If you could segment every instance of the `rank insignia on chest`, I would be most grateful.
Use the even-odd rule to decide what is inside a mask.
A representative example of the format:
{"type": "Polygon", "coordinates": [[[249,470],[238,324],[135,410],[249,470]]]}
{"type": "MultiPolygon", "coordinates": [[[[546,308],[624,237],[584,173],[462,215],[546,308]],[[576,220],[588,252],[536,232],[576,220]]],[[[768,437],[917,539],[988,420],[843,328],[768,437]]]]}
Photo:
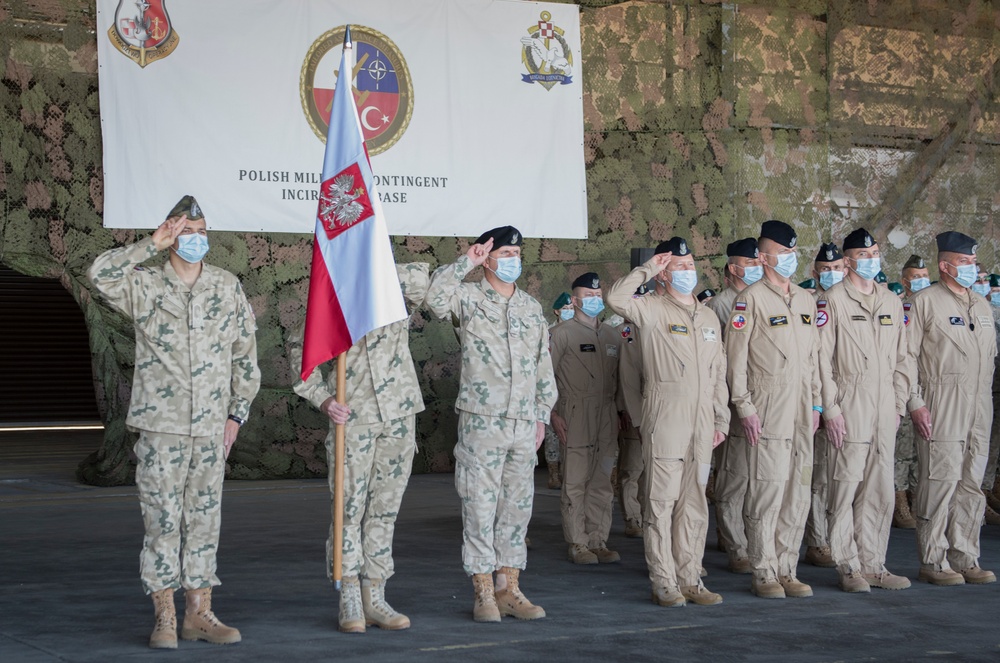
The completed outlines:
{"type": "Polygon", "coordinates": [[[618,356],[618,346],[613,344],[606,344],[606,356],[617,358],[618,356]]]}
{"type": "Polygon", "coordinates": [[[769,323],[771,327],[786,326],[788,325],[788,317],[784,315],[778,316],[769,316],[769,323]]]}
{"type": "Polygon", "coordinates": [[[826,325],[829,319],[828,314],[825,310],[821,310],[817,312],[816,319],[816,327],[822,327],[826,325]]]}
{"type": "Polygon", "coordinates": [[[800,314],[801,320],[803,324],[807,325],[811,325],[812,323],[812,316],[808,314],[800,314]]]}
{"type": "Polygon", "coordinates": [[[738,311],[745,311],[747,307],[746,302],[736,302],[734,306],[734,309],[738,311]]]}
{"type": "Polygon", "coordinates": [[[880,325],[885,326],[892,326],[893,324],[892,315],[879,315],[878,317],[880,325]]]}
{"type": "Polygon", "coordinates": [[[716,330],[712,328],[703,328],[703,340],[707,342],[717,342],[717,337],[716,330]]]}
{"type": "Polygon", "coordinates": [[[593,344],[580,344],[580,352],[589,353],[596,353],[596,346],[593,344]]]}
{"type": "Polygon", "coordinates": [[[950,316],[949,319],[950,324],[954,326],[965,326],[965,322],[963,317],[959,316],[950,316]]]}
{"type": "Polygon", "coordinates": [[[688,329],[686,326],[682,325],[671,324],[669,327],[670,334],[688,335],[688,329]]]}
{"type": "Polygon", "coordinates": [[[731,323],[733,329],[737,330],[741,330],[747,325],[747,320],[743,314],[739,313],[732,316],[731,323]]]}

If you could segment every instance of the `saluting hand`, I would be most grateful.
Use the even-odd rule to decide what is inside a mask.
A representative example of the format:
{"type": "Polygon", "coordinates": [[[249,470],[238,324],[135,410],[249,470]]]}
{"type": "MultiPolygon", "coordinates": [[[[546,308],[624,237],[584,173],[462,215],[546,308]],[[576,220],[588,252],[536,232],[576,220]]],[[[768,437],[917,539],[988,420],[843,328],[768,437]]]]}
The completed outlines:
{"type": "Polygon", "coordinates": [[[165,220],[153,233],[152,238],[155,248],[159,251],[166,249],[173,245],[179,235],[185,227],[187,219],[186,214],[179,217],[165,220]]]}
{"type": "Polygon", "coordinates": [[[493,244],[493,237],[483,244],[473,244],[466,253],[474,266],[479,266],[483,264],[492,250],[493,244]]]}
{"type": "Polygon", "coordinates": [[[672,260],[672,252],[665,252],[667,253],[655,254],[646,264],[655,268],[658,273],[667,267],[672,260]]]}

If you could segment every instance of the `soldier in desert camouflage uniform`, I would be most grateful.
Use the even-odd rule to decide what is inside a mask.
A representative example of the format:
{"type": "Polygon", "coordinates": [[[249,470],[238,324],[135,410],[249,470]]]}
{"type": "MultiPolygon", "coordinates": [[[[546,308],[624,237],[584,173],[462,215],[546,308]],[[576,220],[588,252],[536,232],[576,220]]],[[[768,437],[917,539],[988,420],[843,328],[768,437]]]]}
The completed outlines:
{"type": "MultiPolygon", "coordinates": [[[[345,424],[343,584],[340,595],[339,626],[341,631],[363,633],[367,624],[390,630],[408,629],[410,620],[393,609],[385,600],[385,582],[393,573],[392,543],[395,521],[410,474],[415,447],[415,415],[425,409],[408,343],[409,317],[368,333],[347,351],[345,405],[336,403],[336,370],[332,366],[325,380],[318,366],[305,381],[297,381],[293,390],[332,419],[326,442],[330,488],[334,490],[334,445],[336,424],[345,424]]],[[[423,303],[429,282],[429,266],[425,263],[397,265],[397,272],[410,315],[423,303]]],[[[297,370],[302,362],[302,333],[301,329],[289,348],[293,368],[297,370]]],[[[333,536],[332,525],[327,544],[327,572],[332,578],[333,536]]]]}
{"type": "Polygon", "coordinates": [[[462,367],[456,409],[459,415],[458,440],[455,448],[457,489],[462,502],[464,570],[473,577],[475,591],[474,620],[496,622],[505,614],[526,620],[545,617],[544,609],[531,604],[519,589],[518,575],[526,564],[525,534],[532,510],[534,465],[557,394],[549,350],[547,328],[540,304],[513,284],[520,274],[521,234],[509,225],[484,233],[454,264],[442,266],[433,273],[427,299],[429,308],[439,317],[457,319],[462,350],[462,367]],[[482,264],[486,277],[475,282],[462,282],[466,275],[482,264]],[[494,590],[493,571],[498,574],[494,590]]]}
{"type": "Polygon", "coordinates": [[[152,648],[177,648],[177,631],[173,592],[185,588],[186,608],[181,634],[184,639],[200,639],[219,644],[240,641],[239,630],[222,625],[211,610],[211,588],[219,583],[216,573],[224,463],[261,383],[256,361],[255,320],[240,283],[232,273],[201,262],[208,249],[205,219],[195,199],[185,195],[151,237],[130,246],[109,250],[97,258],[88,273],[91,282],[110,305],[134,320],[136,341],[135,369],[127,426],[140,434],[134,450],[137,456],[136,481],[146,531],[139,566],[144,589],[152,595],[158,621],[149,642],[152,648]],[[170,258],[162,267],[141,264],[170,247],[170,258]]]}

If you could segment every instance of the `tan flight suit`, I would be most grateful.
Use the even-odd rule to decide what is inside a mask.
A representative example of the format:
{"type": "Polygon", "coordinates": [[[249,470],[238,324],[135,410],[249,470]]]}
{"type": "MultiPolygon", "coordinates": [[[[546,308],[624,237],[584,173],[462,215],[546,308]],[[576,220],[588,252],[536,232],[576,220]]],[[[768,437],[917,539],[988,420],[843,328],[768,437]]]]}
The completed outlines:
{"type": "Polygon", "coordinates": [[[643,470],[642,447],[639,425],[642,415],[643,388],[642,355],[638,328],[634,323],[627,321],[617,328],[620,337],[617,406],[619,412],[627,412],[632,425],[619,433],[619,447],[618,470],[620,489],[620,506],[627,525],[641,528],[646,497],[641,487],[643,470]]]}
{"type": "MultiPolygon", "coordinates": [[[[745,434],[739,418],[730,406],[731,418],[728,438],[714,450],[715,480],[715,508],[720,541],[731,561],[748,559],[748,544],[743,515],[744,505],[748,481],[748,473],[745,434]]],[[[719,319],[724,341],[729,326],[733,303],[739,293],[734,288],[727,288],[709,301],[708,307],[714,311],[719,319]]]]}
{"type": "MultiPolygon", "coordinates": [[[[912,420],[907,413],[901,421],[896,436],[896,446],[894,454],[894,487],[896,492],[901,492],[916,489],[917,458],[914,446],[914,432],[912,420]]],[[[904,328],[909,326],[910,312],[912,305],[911,299],[903,299],[904,317],[904,328]]]]}
{"type": "Polygon", "coordinates": [[[940,282],[914,294],[907,331],[909,355],[916,363],[919,383],[911,392],[908,408],[910,412],[925,405],[930,410],[933,439],[927,440],[915,434],[918,459],[918,478],[914,500],[919,555],[923,566],[935,570],[961,571],[978,565],[980,550],[980,528],[986,500],[980,488],[986,466],[993,411],[992,388],[994,365],[997,348],[990,305],[983,297],[970,291],[957,295],[940,282]]]}
{"type": "Polygon", "coordinates": [[[606,544],[610,531],[614,495],[611,482],[611,472],[615,461],[618,423],[615,399],[617,388],[620,335],[611,327],[600,323],[595,329],[576,317],[553,328],[550,334],[550,350],[559,398],[553,410],[566,421],[567,430],[561,494],[561,513],[565,540],[570,545],[579,544],[591,549],[601,548],[606,544]]]}
{"type": "Polygon", "coordinates": [[[744,511],[749,557],[757,583],[771,583],[784,576],[795,576],[801,542],[809,508],[813,449],[812,408],[821,404],[820,384],[817,371],[818,337],[815,325],[816,311],[815,299],[805,290],[790,283],[788,297],[765,277],[740,293],[735,300],[726,336],[729,384],[732,402],[739,417],[744,418],[756,413],[761,420],[762,430],[758,446],[746,446],[749,479],[744,511]]]}
{"type": "MultiPolygon", "coordinates": [[[[829,473],[828,469],[829,445],[827,434],[821,419],[820,426],[814,435],[813,446],[813,471],[811,489],[810,511],[808,515],[804,539],[807,546],[820,548],[829,546],[829,525],[827,517],[827,509],[829,497],[829,473]]],[[[820,310],[820,302],[826,302],[826,291],[819,289],[814,296],[817,301],[817,309],[820,310]]]]}
{"type": "Polygon", "coordinates": [[[998,459],[1000,452],[1000,420],[997,416],[1000,403],[1000,370],[998,370],[1000,362],[1000,308],[991,304],[994,320],[994,327],[997,339],[998,355],[994,362],[993,396],[994,410],[994,417],[992,423],[987,465],[981,488],[988,492],[993,491],[997,475],[998,459]]]}
{"type": "Polygon", "coordinates": [[[468,283],[463,280],[475,267],[469,257],[462,255],[453,264],[440,266],[432,275],[425,304],[438,317],[456,319],[462,350],[462,365],[455,408],[459,415],[455,482],[462,504],[463,532],[463,564],[467,575],[488,574],[501,567],[526,568],[525,538],[534,498],[534,470],[537,460],[535,440],[538,423],[548,423],[557,395],[548,342],[548,330],[540,303],[518,287],[509,299],[496,292],[485,278],[468,283]]]}
{"type": "Polygon", "coordinates": [[[708,525],[708,510],[704,492],[709,473],[714,432],[729,430],[728,394],[725,382],[726,359],[717,316],[702,304],[684,305],[668,294],[632,298],[635,288],[651,279],[659,270],[648,262],[615,283],[605,299],[613,309],[640,327],[645,385],[641,430],[643,435],[644,482],[648,499],[645,517],[644,542],[649,575],[654,586],[669,588],[700,586],[700,572],[708,525]]]}
{"type": "Polygon", "coordinates": [[[136,483],[145,530],[140,566],[141,579],[147,594],[169,588],[201,589],[221,584],[216,574],[225,460],[224,429],[229,415],[246,420],[261,379],[257,364],[254,316],[239,280],[230,272],[206,263],[192,287],[183,283],[169,261],[161,265],[142,264],[159,254],[150,237],[131,245],[110,250],[97,257],[87,276],[109,305],[135,321],[135,369],[126,426],[141,433],[134,449],[137,458],[136,483]]]}
{"type": "Polygon", "coordinates": [[[819,304],[820,367],[825,421],[843,414],[846,431],[842,448],[838,449],[824,439],[829,448],[829,494],[827,511],[831,553],[840,573],[880,574],[885,572],[885,561],[894,504],[893,465],[897,415],[903,415],[910,388],[911,363],[907,354],[902,302],[895,294],[876,286],[871,296],[862,295],[848,278],[828,290],[819,304]]]}

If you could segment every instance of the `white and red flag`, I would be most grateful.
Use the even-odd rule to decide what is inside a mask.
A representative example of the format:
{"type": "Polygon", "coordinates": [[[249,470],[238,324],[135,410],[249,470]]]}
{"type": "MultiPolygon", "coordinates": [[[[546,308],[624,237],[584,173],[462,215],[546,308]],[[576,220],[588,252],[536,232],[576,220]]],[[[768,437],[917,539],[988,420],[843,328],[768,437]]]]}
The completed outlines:
{"type": "Polygon", "coordinates": [[[368,332],[405,318],[407,314],[398,279],[387,227],[378,196],[353,93],[353,49],[348,26],[329,121],[316,226],[306,317],[301,377],[304,381],[315,367],[345,352],[368,332]]]}

